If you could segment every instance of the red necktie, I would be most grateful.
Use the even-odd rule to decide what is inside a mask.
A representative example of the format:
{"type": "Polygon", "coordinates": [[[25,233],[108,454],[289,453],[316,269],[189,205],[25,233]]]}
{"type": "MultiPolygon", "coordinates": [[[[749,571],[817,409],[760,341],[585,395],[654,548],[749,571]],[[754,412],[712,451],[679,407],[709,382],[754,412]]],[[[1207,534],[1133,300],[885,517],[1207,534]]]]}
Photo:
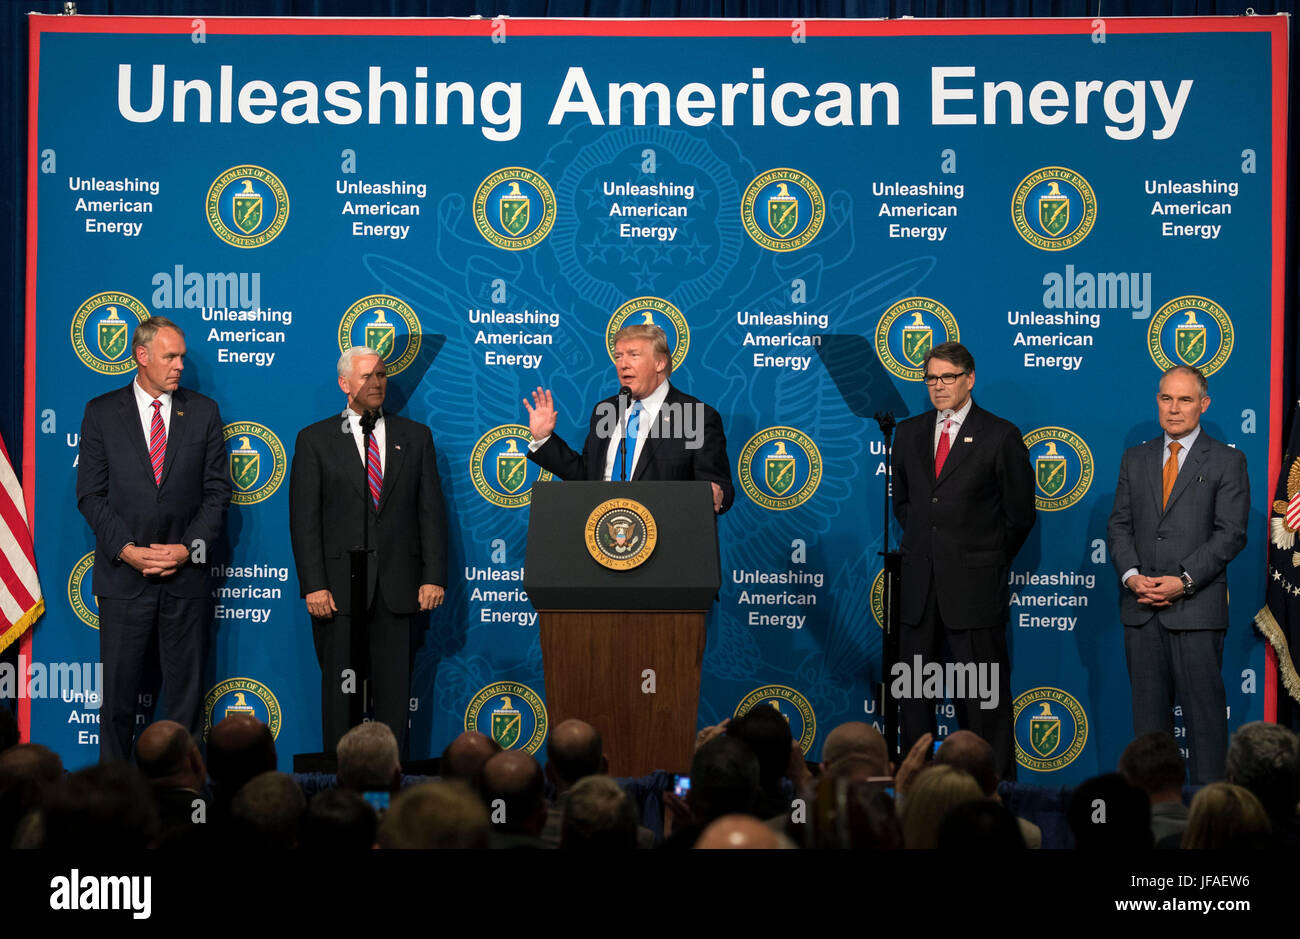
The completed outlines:
{"type": "Polygon", "coordinates": [[[156,399],[151,403],[154,410],[151,422],[150,438],[149,445],[151,462],[156,484],[160,486],[164,463],[166,448],[166,430],[160,411],[162,402],[156,399]]]}
{"type": "Polygon", "coordinates": [[[373,506],[377,509],[382,486],[382,471],[377,440],[373,432],[369,437],[369,444],[367,450],[367,459],[366,463],[369,488],[373,506]]]}
{"type": "Polygon", "coordinates": [[[951,419],[945,419],[943,427],[941,431],[935,457],[935,473],[936,479],[940,474],[950,450],[950,445],[949,426],[951,423],[951,419]]]}

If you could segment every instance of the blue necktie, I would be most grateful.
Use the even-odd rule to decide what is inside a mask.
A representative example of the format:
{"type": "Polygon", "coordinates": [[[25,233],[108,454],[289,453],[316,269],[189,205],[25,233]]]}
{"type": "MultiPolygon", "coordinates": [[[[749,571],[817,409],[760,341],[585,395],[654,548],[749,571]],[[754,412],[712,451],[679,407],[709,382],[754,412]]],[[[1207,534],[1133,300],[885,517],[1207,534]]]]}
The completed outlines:
{"type": "Polygon", "coordinates": [[[630,479],[634,469],[640,417],[642,406],[641,401],[635,401],[628,415],[625,437],[623,444],[627,462],[627,474],[630,479]]]}

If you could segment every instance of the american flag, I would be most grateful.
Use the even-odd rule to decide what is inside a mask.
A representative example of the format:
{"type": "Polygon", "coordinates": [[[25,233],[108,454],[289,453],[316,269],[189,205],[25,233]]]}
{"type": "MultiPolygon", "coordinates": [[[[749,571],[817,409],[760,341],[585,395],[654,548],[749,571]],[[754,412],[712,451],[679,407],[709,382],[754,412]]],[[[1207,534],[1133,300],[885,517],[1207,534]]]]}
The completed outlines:
{"type": "Polygon", "coordinates": [[[19,639],[44,612],[44,602],[36,570],[31,532],[26,513],[23,493],[2,440],[0,440],[0,519],[0,652],[19,639]]]}

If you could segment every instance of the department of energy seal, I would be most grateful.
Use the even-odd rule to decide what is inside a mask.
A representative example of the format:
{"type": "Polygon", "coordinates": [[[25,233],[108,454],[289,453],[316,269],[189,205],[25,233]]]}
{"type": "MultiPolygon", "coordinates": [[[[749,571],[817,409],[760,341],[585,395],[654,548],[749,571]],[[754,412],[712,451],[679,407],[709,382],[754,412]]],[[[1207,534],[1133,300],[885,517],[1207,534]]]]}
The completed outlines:
{"type": "Polygon", "coordinates": [[[1086,179],[1074,171],[1063,167],[1050,166],[1038,169],[1024,178],[1013,193],[1011,212],[1014,226],[1023,239],[1041,250],[1056,251],[1067,249],[1079,243],[1086,237],[1096,221],[1097,205],[1095,194],[1086,179]]]}
{"type": "Polygon", "coordinates": [[[1064,768],[1078,757],[1086,745],[1088,734],[1088,721],[1086,713],[1076,698],[1064,691],[1053,687],[1038,687],[1025,692],[1013,700],[1013,722],[1017,761],[1021,767],[1039,772],[1052,772],[1064,768]]]}
{"type": "Polygon", "coordinates": [[[262,246],[275,239],[285,227],[289,213],[289,200],[286,188],[276,175],[263,167],[252,165],[239,165],[226,170],[211,185],[206,198],[206,214],[212,230],[222,241],[240,248],[254,248],[262,246]]]}
{"type": "Polygon", "coordinates": [[[815,492],[822,478],[823,466],[821,454],[812,439],[801,431],[788,426],[775,426],[761,431],[750,439],[742,449],[737,466],[742,489],[753,501],[767,509],[786,510],[804,504],[815,492]]]}
{"type": "Polygon", "coordinates": [[[529,505],[531,501],[531,488],[536,482],[551,480],[553,475],[527,459],[527,449],[533,438],[527,427],[520,424],[505,424],[493,428],[479,438],[472,450],[469,466],[472,481],[476,490],[487,501],[504,508],[516,508],[529,505]]]}
{"type": "Polygon", "coordinates": [[[97,599],[90,590],[93,578],[89,576],[93,570],[95,551],[91,550],[79,559],[70,574],[67,586],[67,594],[69,603],[76,616],[84,623],[94,629],[99,630],[99,623],[97,599]]]}
{"type": "Polygon", "coordinates": [[[279,702],[268,686],[251,678],[235,677],[222,681],[209,690],[204,701],[204,718],[203,737],[207,739],[214,725],[227,717],[239,714],[245,714],[267,724],[273,737],[277,737],[282,724],[282,714],[279,702]]]}
{"type": "Polygon", "coordinates": [[[875,332],[875,349],[880,362],[894,375],[909,381],[922,381],[924,377],[923,367],[927,355],[933,347],[949,341],[958,341],[960,337],[957,320],[944,304],[926,297],[910,297],[892,304],[881,317],[875,332]]]}
{"type": "Polygon", "coordinates": [[[284,448],[278,437],[268,428],[255,422],[239,421],[225,425],[223,437],[228,446],[230,477],[233,485],[231,505],[249,505],[263,501],[273,494],[285,478],[288,464],[284,448]]]}
{"type": "Polygon", "coordinates": [[[826,211],[823,195],[812,178],[797,170],[786,168],[775,168],[762,173],[749,184],[741,200],[741,216],[744,229],[754,241],[766,249],[783,252],[797,250],[811,242],[824,222],[826,211]]]}
{"type": "Polygon", "coordinates": [[[617,498],[605,501],[594,508],[588,517],[584,529],[584,541],[593,559],[604,567],[619,571],[632,569],[644,563],[652,554],[657,543],[657,527],[654,517],[645,506],[631,499],[617,498]]]}
{"type": "Polygon", "coordinates": [[[465,713],[463,726],[466,731],[477,731],[491,737],[504,749],[518,748],[533,755],[540,747],[548,734],[548,719],[545,706],[538,694],[530,687],[513,681],[498,681],[486,686],[474,695],[465,713]]]}
{"type": "Polygon", "coordinates": [[[664,329],[670,352],[672,369],[677,369],[685,359],[690,343],[690,331],[686,319],[678,308],[667,300],[648,296],[630,300],[620,306],[611,317],[607,326],[606,339],[607,350],[612,361],[614,356],[615,335],[626,325],[656,325],[664,329]]]}
{"type": "Polygon", "coordinates": [[[1198,368],[1208,377],[1225,365],[1234,346],[1234,331],[1232,322],[1225,310],[1214,301],[1201,296],[1189,295],[1176,298],[1163,305],[1152,318],[1148,330],[1148,349],[1156,365],[1163,370],[1176,365],[1186,365],[1198,368]]]}
{"type": "Polygon", "coordinates": [[[367,346],[379,354],[390,377],[400,373],[415,361],[421,345],[421,327],[415,312],[409,304],[393,296],[379,294],[361,298],[350,306],[340,322],[338,337],[341,353],[355,346],[367,346]]]}
{"type": "Polygon", "coordinates": [[[110,291],[97,294],[84,301],[77,310],[71,325],[71,341],[78,358],[91,369],[106,375],[123,375],[135,369],[136,363],[131,353],[130,340],[136,326],[150,316],[149,310],[135,297],[121,292],[110,291]]]}
{"type": "Polygon", "coordinates": [[[735,710],[732,717],[739,717],[758,706],[773,707],[789,721],[792,736],[799,744],[805,755],[810,752],[816,737],[816,717],[810,702],[798,691],[788,686],[777,684],[768,684],[755,689],[745,696],[735,710]]]}
{"type": "Polygon", "coordinates": [[[1092,454],[1082,437],[1064,428],[1048,426],[1034,430],[1023,436],[1035,473],[1035,501],[1038,511],[1058,511],[1076,504],[1088,491],[1094,476],[1094,463],[1092,454]]]}
{"type": "Polygon", "coordinates": [[[885,611],[884,607],[885,573],[882,567],[873,580],[869,595],[869,603],[876,625],[883,629],[885,611]]]}
{"type": "Polygon", "coordinates": [[[553,190],[540,174],[522,167],[505,167],[491,174],[478,186],[473,199],[472,212],[476,226],[485,239],[497,247],[507,250],[524,250],[541,242],[551,231],[557,217],[557,204],[553,190]]]}

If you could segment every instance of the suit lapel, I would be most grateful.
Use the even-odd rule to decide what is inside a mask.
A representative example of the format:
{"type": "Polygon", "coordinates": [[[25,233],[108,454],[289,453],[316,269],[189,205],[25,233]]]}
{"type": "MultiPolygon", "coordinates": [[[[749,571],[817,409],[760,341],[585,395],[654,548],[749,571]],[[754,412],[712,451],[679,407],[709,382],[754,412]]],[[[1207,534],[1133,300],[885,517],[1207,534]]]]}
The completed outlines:
{"type": "Polygon", "coordinates": [[[170,425],[168,429],[163,469],[159,486],[165,485],[167,480],[170,469],[181,444],[187,437],[190,419],[186,412],[186,397],[183,391],[178,388],[172,395],[170,425]]]}
{"type": "Polygon", "coordinates": [[[1163,514],[1163,470],[1164,450],[1163,434],[1147,444],[1143,458],[1145,462],[1144,471],[1147,478],[1150,482],[1152,502],[1157,512],[1163,514]]]}
{"type": "Polygon", "coordinates": [[[390,495],[393,491],[404,466],[407,441],[395,421],[385,414],[386,433],[384,470],[378,511],[382,512],[390,495]]]}
{"type": "MultiPolygon", "coordinates": [[[[1209,451],[1209,445],[1202,430],[1183,463],[1175,480],[1165,511],[1169,511],[1190,483],[1191,479],[1199,474],[1209,451]]],[[[1161,446],[1163,451],[1163,438],[1161,438],[1161,446]]]]}
{"type": "MultiPolygon", "coordinates": [[[[958,426],[955,438],[935,485],[941,484],[952,475],[978,443],[982,427],[981,412],[973,403],[964,422],[958,426]]],[[[932,450],[931,457],[931,465],[933,469],[934,458],[932,450]]],[[[930,438],[933,445],[933,431],[930,438]]]]}
{"type": "Polygon", "coordinates": [[[136,454],[149,478],[153,479],[152,465],[149,457],[147,440],[144,435],[143,428],[134,390],[134,378],[131,385],[127,386],[119,400],[119,415],[122,422],[123,435],[129,449],[136,454]]]}
{"type": "Polygon", "coordinates": [[[350,480],[358,495],[368,497],[367,475],[364,461],[359,454],[356,435],[352,432],[350,419],[345,417],[348,429],[347,433],[340,433],[335,437],[334,454],[340,466],[352,470],[343,474],[350,480]]]}

